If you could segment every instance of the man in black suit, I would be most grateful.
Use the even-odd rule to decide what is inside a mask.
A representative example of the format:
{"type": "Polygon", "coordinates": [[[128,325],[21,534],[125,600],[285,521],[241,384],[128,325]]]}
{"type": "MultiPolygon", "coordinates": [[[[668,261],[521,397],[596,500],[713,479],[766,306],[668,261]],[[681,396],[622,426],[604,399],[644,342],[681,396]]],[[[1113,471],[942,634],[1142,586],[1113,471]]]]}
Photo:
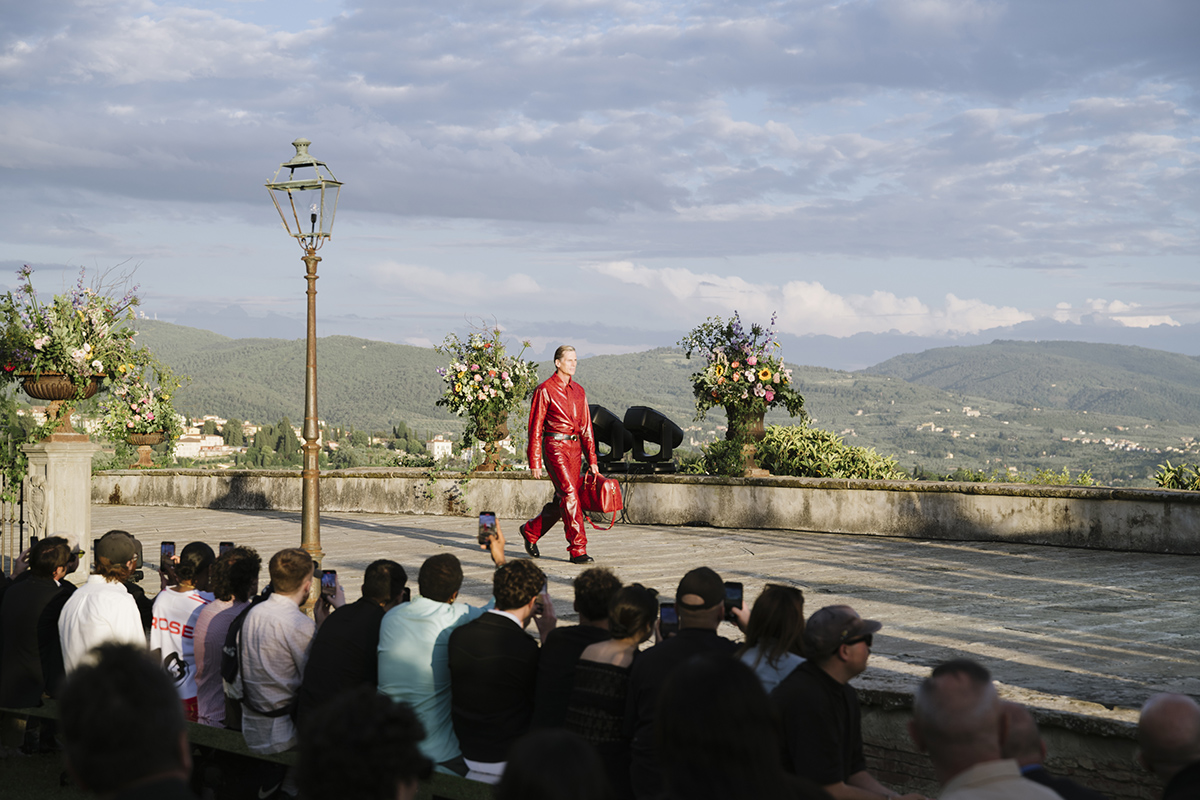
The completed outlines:
{"type": "Polygon", "coordinates": [[[496,570],[493,581],[495,607],[475,620],[455,629],[450,636],[448,649],[452,699],[451,717],[463,756],[470,770],[467,777],[491,783],[497,782],[502,773],[510,746],[529,730],[533,712],[539,653],[538,644],[523,631],[530,619],[534,619],[543,640],[556,624],[552,603],[545,593],[546,576],[531,560],[521,559],[507,562],[496,570]]]}
{"type": "Polygon", "coordinates": [[[1104,796],[1067,778],[1052,775],[1043,765],[1047,752],[1045,741],[1041,738],[1036,722],[1028,709],[1017,703],[1008,701],[1001,704],[1005,724],[1001,753],[1003,758],[1016,760],[1023,777],[1050,788],[1066,800],[1104,800],[1104,796]]]}
{"type": "Polygon", "coordinates": [[[580,624],[575,626],[559,626],[543,641],[540,654],[533,723],[534,728],[563,727],[574,684],[575,667],[583,651],[592,644],[609,639],[608,607],[610,602],[622,586],[620,579],[608,568],[594,567],[580,574],[573,582],[575,596],[574,609],[579,615],[580,624]]]}
{"type": "MultiPolygon", "coordinates": [[[[391,560],[381,559],[370,564],[365,571],[361,598],[354,603],[341,606],[326,619],[314,636],[301,687],[298,694],[297,721],[305,718],[325,702],[349,689],[365,686],[376,689],[378,670],[378,647],[381,623],[385,613],[403,600],[408,576],[401,565],[391,560]]],[[[323,594],[320,603],[336,603],[334,599],[323,594]]]]}
{"type": "MultiPolygon", "coordinates": [[[[59,582],[65,575],[71,554],[67,539],[55,536],[40,540],[28,553],[29,569],[12,583],[5,594],[5,601],[0,609],[0,624],[4,645],[0,659],[0,707],[23,708],[41,705],[46,686],[38,635],[38,625],[48,605],[63,589],[59,582]]],[[[3,746],[18,747],[24,742],[25,718],[6,717],[3,722],[3,746]]]]}

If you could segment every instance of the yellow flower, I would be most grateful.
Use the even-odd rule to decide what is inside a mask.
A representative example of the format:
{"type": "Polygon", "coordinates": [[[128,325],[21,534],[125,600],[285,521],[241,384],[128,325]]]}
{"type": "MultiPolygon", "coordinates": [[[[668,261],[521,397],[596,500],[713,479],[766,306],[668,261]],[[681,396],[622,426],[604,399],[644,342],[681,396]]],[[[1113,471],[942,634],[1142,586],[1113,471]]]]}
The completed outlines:
{"type": "Polygon", "coordinates": [[[723,366],[719,364],[714,366],[714,375],[718,378],[723,375],[725,370],[723,366]]]}
{"type": "Polygon", "coordinates": [[[770,369],[765,367],[759,371],[758,376],[759,380],[764,382],[770,380],[772,376],[770,369]]]}
{"type": "Polygon", "coordinates": [[[462,384],[460,383],[455,383],[454,387],[454,391],[457,393],[461,393],[462,391],[462,384]]]}
{"type": "Polygon", "coordinates": [[[118,370],[121,374],[126,372],[126,366],[122,364],[118,366],[118,370]]]}

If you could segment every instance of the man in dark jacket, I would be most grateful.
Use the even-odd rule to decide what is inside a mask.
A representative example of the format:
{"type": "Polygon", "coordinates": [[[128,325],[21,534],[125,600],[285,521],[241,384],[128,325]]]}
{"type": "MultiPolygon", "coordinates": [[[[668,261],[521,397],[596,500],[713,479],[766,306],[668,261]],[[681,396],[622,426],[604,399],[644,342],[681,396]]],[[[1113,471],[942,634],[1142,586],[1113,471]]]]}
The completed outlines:
{"type": "MultiPolygon", "coordinates": [[[[48,537],[35,544],[28,554],[29,569],[15,580],[5,594],[5,601],[0,609],[0,634],[5,645],[0,653],[0,707],[23,708],[41,705],[46,686],[38,634],[38,626],[48,605],[63,589],[59,582],[64,577],[71,555],[67,540],[60,537],[48,537]]],[[[10,716],[3,720],[3,746],[18,747],[23,744],[26,719],[10,716]]]]}
{"type": "Polygon", "coordinates": [[[375,689],[377,685],[380,627],[384,614],[402,601],[407,581],[407,574],[401,565],[391,560],[381,559],[370,564],[365,571],[361,598],[354,603],[341,606],[325,620],[314,637],[298,697],[297,720],[302,720],[327,701],[349,689],[365,686],[375,689]]]}
{"type": "Polygon", "coordinates": [[[563,727],[574,684],[575,667],[583,651],[592,644],[609,639],[608,624],[608,608],[610,600],[621,588],[621,582],[611,570],[603,567],[596,567],[583,571],[573,582],[575,596],[574,609],[579,615],[580,624],[575,626],[557,626],[543,643],[540,654],[533,727],[563,727]]]}
{"type": "Polygon", "coordinates": [[[544,593],[545,575],[531,560],[520,559],[507,562],[496,570],[493,581],[495,607],[471,622],[456,628],[450,636],[448,650],[451,681],[451,713],[453,726],[472,779],[495,783],[502,773],[510,746],[529,730],[533,712],[539,653],[538,644],[523,631],[531,618],[535,620],[541,637],[546,637],[556,623],[552,603],[544,593]]]}

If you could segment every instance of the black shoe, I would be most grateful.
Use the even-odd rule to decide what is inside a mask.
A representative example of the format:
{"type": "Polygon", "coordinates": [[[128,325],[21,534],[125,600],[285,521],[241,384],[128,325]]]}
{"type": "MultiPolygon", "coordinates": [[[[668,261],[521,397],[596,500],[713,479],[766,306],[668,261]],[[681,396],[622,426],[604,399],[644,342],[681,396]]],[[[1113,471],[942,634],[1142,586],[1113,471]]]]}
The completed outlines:
{"type": "Polygon", "coordinates": [[[574,564],[585,564],[594,563],[595,559],[585,553],[579,555],[570,557],[570,562],[574,564]]]}
{"type": "Polygon", "coordinates": [[[525,536],[525,526],[521,525],[519,529],[523,539],[526,552],[533,558],[540,558],[540,552],[536,544],[537,543],[530,542],[525,536]]]}

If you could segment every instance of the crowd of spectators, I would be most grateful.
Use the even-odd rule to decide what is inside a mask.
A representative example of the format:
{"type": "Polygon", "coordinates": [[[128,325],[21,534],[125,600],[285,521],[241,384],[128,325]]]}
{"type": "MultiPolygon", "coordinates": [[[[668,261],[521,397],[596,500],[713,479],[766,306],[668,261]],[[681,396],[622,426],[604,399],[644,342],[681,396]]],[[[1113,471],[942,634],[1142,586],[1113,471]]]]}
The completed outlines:
{"type": "MultiPolygon", "coordinates": [[[[924,800],[884,785],[867,767],[856,678],[867,669],[874,639],[885,626],[845,605],[825,606],[806,618],[803,593],[793,585],[767,584],[749,609],[730,598],[721,576],[707,566],[687,570],[668,599],[603,567],[588,568],[573,581],[577,625],[560,627],[545,575],[532,559],[506,559],[499,529],[485,545],[495,565],[490,602],[477,607],[459,601],[464,569],[455,554],[439,552],[420,565],[414,593],[403,565],[383,558],[365,567],[360,599],[350,604],[336,579],[319,591],[320,568],[303,548],[282,549],[268,560],[269,584],[259,593],[262,558],[250,547],[232,547],[218,557],[204,542],[193,542],[160,571],[162,587],[151,602],[131,579],[141,565],[141,544],[127,531],[111,531],[95,543],[93,574],[78,588],[64,578],[79,564],[80,547],[67,536],[46,537],[22,556],[23,573],[0,583],[0,708],[28,708],[50,697],[59,699],[58,728],[44,724],[37,746],[62,747],[75,782],[91,793],[119,798],[221,796],[235,783],[204,780],[192,766],[209,755],[189,745],[185,721],[240,731],[254,766],[242,779],[260,797],[412,798],[433,771],[492,783],[500,800],[727,800],[731,798],[873,800],[924,800]],[[744,633],[741,643],[720,634],[725,621],[744,633]],[[662,625],[666,606],[678,624],[662,625]],[[299,759],[271,758],[297,750],[299,759]]],[[[937,665],[916,692],[909,732],[915,747],[927,755],[944,800],[1096,800],[1104,795],[1046,770],[1047,747],[1028,708],[1001,699],[987,668],[961,658],[937,665]]],[[[1146,701],[1139,726],[1140,762],[1165,785],[1165,800],[1200,797],[1200,705],[1184,695],[1157,695],[1146,701]]],[[[28,749],[34,724],[6,713],[0,723],[0,746],[28,749]]]]}

